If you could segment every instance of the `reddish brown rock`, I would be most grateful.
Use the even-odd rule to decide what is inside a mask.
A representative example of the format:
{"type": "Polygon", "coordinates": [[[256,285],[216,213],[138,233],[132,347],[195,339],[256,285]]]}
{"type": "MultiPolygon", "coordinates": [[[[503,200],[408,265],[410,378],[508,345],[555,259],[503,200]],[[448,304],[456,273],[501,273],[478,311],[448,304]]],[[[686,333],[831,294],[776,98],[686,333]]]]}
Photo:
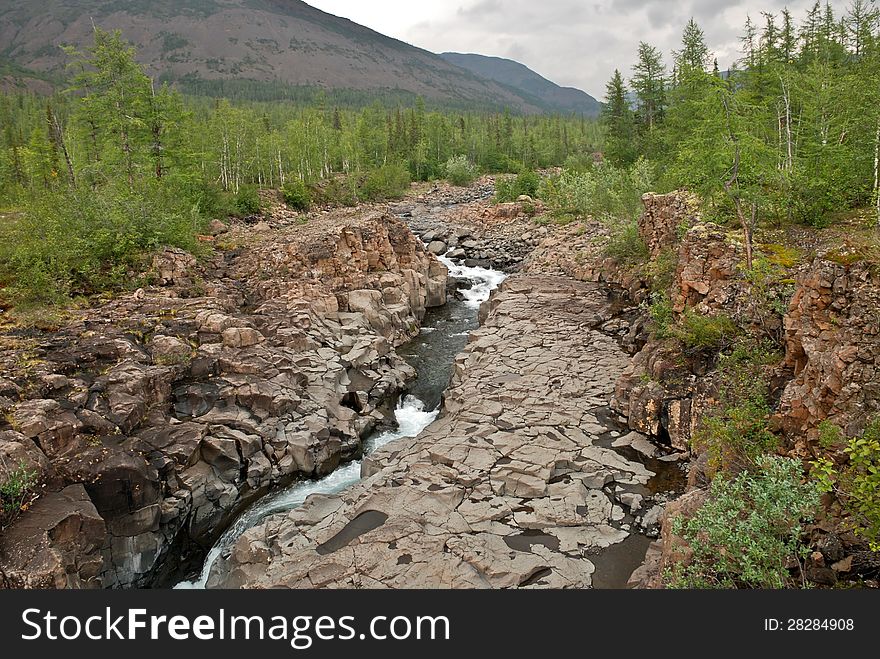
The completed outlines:
{"type": "Polygon", "coordinates": [[[691,227],[700,223],[699,200],[696,195],[685,191],[676,191],[663,195],[647,193],[642,198],[644,209],[638,220],[639,234],[647,247],[651,258],[656,258],[661,252],[674,246],[679,242],[679,236],[688,231],[691,227]]]}
{"type": "Polygon", "coordinates": [[[786,365],[793,369],[794,377],[784,389],[780,406],[780,418],[784,428],[795,438],[801,451],[809,453],[805,440],[814,437],[814,428],[826,418],[843,428],[848,437],[858,434],[872,417],[880,413],[880,278],[868,264],[858,263],[846,266],[819,258],[798,275],[796,291],[785,319],[786,365]]]}
{"type": "Polygon", "coordinates": [[[384,417],[382,410],[414,374],[393,348],[415,335],[427,307],[445,303],[447,270],[398,219],[381,212],[343,210],[287,226],[271,221],[257,237],[248,226],[233,226],[224,240],[242,246],[201,263],[179,250],[165,249],[152,262],[157,285],[122,296],[95,309],[73,310],[68,325],[30,340],[5,343],[0,351],[0,389],[7,421],[0,421],[0,455],[32,465],[49,486],[44,496],[6,531],[0,569],[14,576],[9,586],[92,587],[148,586],[158,578],[170,546],[192,542],[210,545],[237,509],[276,486],[304,476],[326,473],[359,451],[361,438],[384,417]],[[64,521],[65,508],[84,529],[81,543],[51,531],[64,521]],[[19,368],[26,349],[28,370],[19,368]],[[343,402],[357,399],[357,412],[343,402]]]}

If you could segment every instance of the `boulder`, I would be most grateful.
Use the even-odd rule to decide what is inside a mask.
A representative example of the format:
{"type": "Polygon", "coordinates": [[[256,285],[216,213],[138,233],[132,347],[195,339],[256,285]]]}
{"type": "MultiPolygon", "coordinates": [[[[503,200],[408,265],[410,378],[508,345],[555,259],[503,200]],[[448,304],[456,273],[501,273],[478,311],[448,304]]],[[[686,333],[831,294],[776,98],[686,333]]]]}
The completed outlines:
{"type": "Polygon", "coordinates": [[[439,256],[444,254],[448,251],[447,243],[439,240],[435,240],[428,244],[427,249],[430,253],[434,254],[439,256]]]}

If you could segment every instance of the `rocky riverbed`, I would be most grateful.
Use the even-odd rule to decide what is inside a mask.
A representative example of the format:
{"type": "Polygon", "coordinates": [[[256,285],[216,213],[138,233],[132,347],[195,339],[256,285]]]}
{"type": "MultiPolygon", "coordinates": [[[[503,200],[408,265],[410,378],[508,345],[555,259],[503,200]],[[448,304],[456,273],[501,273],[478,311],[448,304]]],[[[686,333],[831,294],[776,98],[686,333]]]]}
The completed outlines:
{"type": "MultiPolygon", "coordinates": [[[[51,332],[6,332],[2,346],[0,451],[39,473],[43,493],[0,538],[0,585],[16,587],[134,587],[170,584],[197,572],[209,547],[228,529],[199,581],[210,586],[497,587],[622,587],[656,534],[664,505],[684,484],[678,462],[613,415],[608,403],[636,348],[620,290],[571,265],[582,258],[546,259],[556,243],[573,244],[564,229],[536,225],[534,201],[491,205],[491,180],[467,189],[436,186],[395,205],[297,215],[282,207],[231,227],[214,223],[215,256],[202,261],[171,249],[155,258],[152,285],[72,316],[51,332]],[[436,345],[468,345],[454,361],[452,383],[442,395],[440,418],[413,438],[434,413],[412,404],[395,435],[380,431],[394,422],[392,407],[416,374],[399,349],[421,368],[446,372],[406,343],[421,332],[449,331],[436,345]],[[481,267],[516,272],[480,310],[481,327],[468,338],[472,325],[452,313],[430,327],[419,328],[428,309],[442,306],[451,294],[475,306],[502,277],[490,276],[467,293],[460,285],[481,267]],[[368,437],[374,452],[363,461],[361,482],[354,473],[368,437]]],[[[447,376],[428,379],[426,398],[438,403],[447,376]]]]}
{"type": "Polygon", "coordinates": [[[642,437],[608,426],[608,400],[629,360],[616,341],[601,329],[614,315],[604,286],[555,277],[520,275],[511,277],[481,310],[485,321],[458,359],[441,417],[416,439],[400,439],[375,452],[363,465],[365,480],[339,495],[310,497],[301,507],[249,531],[234,546],[230,559],[218,566],[209,584],[227,587],[590,587],[595,566],[592,557],[627,539],[641,524],[650,527],[660,519],[648,485],[655,474],[637,460],[624,457],[609,445],[636,447],[653,456],[657,450],[642,437]]]}
{"type": "Polygon", "coordinates": [[[190,556],[197,561],[242,507],[273,489],[300,478],[330,473],[343,461],[360,454],[363,439],[387,419],[413,371],[394,349],[417,334],[427,307],[445,304],[447,270],[400,221],[385,212],[360,209],[313,216],[305,224],[296,221],[227,228],[216,223],[218,251],[206,262],[170,249],[154,259],[153,285],[87,310],[73,311],[62,326],[49,332],[6,330],[0,348],[0,454],[3,473],[20,465],[38,475],[40,495],[26,513],[0,534],[0,585],[15,587],[133,587],[165,582],[190,556]]]}

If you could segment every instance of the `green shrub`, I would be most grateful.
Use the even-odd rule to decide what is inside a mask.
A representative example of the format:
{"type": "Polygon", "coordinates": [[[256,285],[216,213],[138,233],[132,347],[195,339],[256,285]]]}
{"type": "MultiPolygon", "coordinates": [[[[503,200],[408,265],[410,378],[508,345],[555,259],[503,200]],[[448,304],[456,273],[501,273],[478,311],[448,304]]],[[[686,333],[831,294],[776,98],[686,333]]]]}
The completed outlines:
{"type": "Polygon", "coordinates": [[[694,433],[692,443],[695,448],[708,450],[710,473],[721,469],[731,471],[752,468],[769,452],[773,451],[779,444],[779,438],[770,430],[769,419],[772,411],[763,392],[759,390],[735,403],[728,403],[721,408],[706,415],[694,433]]]}
{"type": "Polygon", "coordinates": [[[584,217],[591,216],[599,220],[623,222],[636,221],[642,210],[641,197],[652,188],[654,179],[653,167],[645,160],[641,159],[628,169],[621,169],[605,163],[584,169],[564,170],[561,175],[548,180],[542,185],[541,196],[555,214],[566,214],[584,217]]]}
{"type": "Polygon", "coordinates": [[[183,197],[191,200],[193,204],[197,206],[202,215],[209,218],[225,218],[239,214],[234,195],[229,192],[223,191],[221,186],[199,179],[194,181],[185,182],[180,185],[180,192],[183,197]]]}
{"type": "Polygon", "coordinates": [[[457,186],[469,186],[475,179],[477,175],[477,167],[464,155],[459,155],[453,157],[448,160],[445,166],[446,177],[450,184],[457,186]]]}
{"type": "Polygon", "coordinates": [[[367,172],[363,181],[359,187],[358,195],[362,201],[382,201],[401,198],[409,188],[411,181],[410,172],[403,164],[393,163],[367,172]]]}
{"type": "MultiPolygon", "coordinates": [[[[871,421],[862,434],[850,440],[844,451],[848,457],[848,463],[842,470],[838,471],[831,460],[826,458],[813,462],[813,477],[822,491],[826,492],[837,491],[844,503],[846,510],[852,515],[855,532],[866,540],[873,551],[880,551],[880,416],[871,421]]],[[[820,425],[820,444],[823,444],[823,431],[826,435],[825,443],[837,442],[842,436],[840,429],[828,423],[824,430],[820,425]]]]}
{"type": "Polygon", "coordinates": [[[672,337],[671,328],[675,320],[674,311],[670,300],[668,294],[664,293],[654,293],[651,297],[651,302],[648,309],[652,322],[651,332],[653,337],[660,340],[672,337]]]}
{"type": "Polygon", "coordinates": [[[772,413],[765,373],[767,366],[780,362],[781,356],[770,343],[757,343],[747,337],[738,341],[730,351],[719,355],[717,365],[717,379],[720,384],[718,395],[719,403],[717,407],[704,416],[695,430],[692,440],[694,447],[709,450],[709,473],[722,469],[736,471],[740,469],[752,469],[763,455],[776,449],[780,440],[770,429],[770,417],[772,413]]]}
{"type": "Polygon", "coordinates": [[[787,565],[802,552],[800,541],[803,520],[811,515],[818,505],[819,497],[815,485],[802,482],[801,463],[795,459],[767,456],[759,459],[756,472],[742,472],[734,477],[718,476],[712,483],[708,500],[691,518],[677,517],[673,523],[673,531],[685,541],[694,554],[688,562],[675,564],[665,575],[666,584],[674,588],[764,588],[781,589],[793,584],[787,565]]]}
{"type": "Polygon", "coordinates": [[[647,246],[640,236],[637,223],[633,220],[610,222],[610,234],[604,250],[606,255],[625,265],[637,265],[646,262],[649,258],[649,252],[647,246]]]}
{"type": "Polygon", "coordinates": [[[541,178],[534,170],[524,169],[515,177],[500,177],[495,181],[496,192],[495,199],[496,203],[514,202],[521,196],[528,196],[533,197],[537,196],[541,182],[541,178]]]}
{"type": "Polygon", "coordinates": [[[660,252],[654,260],[648,263],[645,273],[649,276],[651,291],[654,293],[666,293],[670,291],[674,282],[678,264],[678,252],[670,247],[660,252]]]}
{"type": "Polygon", "coordinates": [[[323,181],[316,186],[312,196],[314,203],[323,205],[340,206],[354,206],[358,204],[357,191],[358,187],[356,177],[352,176],[338,176],[326,181],[323,181]]]}
{"type": "Polygon", "coordinates": [[[312,203],[312,197],[308,188],[304,182],[298,179],[294,179],[286,182],[282,188],[282,195],[285,202],[290,208],[301,211],[308,211],[312,203]]]}
{"type": "Polygon", "coordinates": [[[850,464],[846,476],[850,504],[856,515],[857,523],[856,532],[867,540],[874,551],[880,551],[880,418],[876,418],[868,427],[862,435],[852,440],[845,450],[849,457],[850,464]]]}
{"type": "Polygon", "coordinates": [[[0,528],[7,526],[29,505],[34,498],[34,489],[37,484],[37,472],[28,468],[22,461],[17,467],[5,473],[4,479],[0,484],[0,528]]]}
{"type": "Polygon", "coordinates": [[[718,351],[731,345],[738,333],[738,328],[731,318],[723,314],[711,316],[701,314],[692,308],[687,308],[681,316],[679,322],[672,329],[673,335],[680,340],[686,350],[693,352],[710,351],[718,351]]]}
{"type": "Polygon", "coordinates": [[[129,273],[143,254],[164,246],[173,246],[192,251],[200,249],[197,237],[204,223],[195,201],[176,185],[149,180],[131,188],[124,184],[119,187],[63,189],[54,192],[43,191],[28,201],[23,213],[13,221],[0,223],[0,281],[5,285],[3,296],[20,306],[58,303],[75,294],[91,294],[108,290],[121,290],[132,283],[129,273]]]}
{"type": "Polygon", "coordinates": [[[244,215],[252,215],[260,213],[262,204],[259,195],[258,189],[254,186],[242,186],[234,198],[234,206],[237,214],[244,215]]]}

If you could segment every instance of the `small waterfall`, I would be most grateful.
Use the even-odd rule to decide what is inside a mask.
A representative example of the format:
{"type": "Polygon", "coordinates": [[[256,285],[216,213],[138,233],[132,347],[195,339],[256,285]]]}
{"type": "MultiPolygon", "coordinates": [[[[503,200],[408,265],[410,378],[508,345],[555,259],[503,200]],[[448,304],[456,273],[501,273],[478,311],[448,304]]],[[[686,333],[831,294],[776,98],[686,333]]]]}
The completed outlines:
{"type": "MultiPolygon", "coordinates": [[[[408,395],[401,399],[395,412],[397,429],[377,435],[365,441],[363,452],[367,455],[394,440],[406,437],[416,437],[438,417],[440,393],[448,382],[452,361],[465,344],[468,331],[476,326],[476,311],[506,277],[504,273],[490,269],[460,265],[445,256],[438,257],[448,268],[450,277],[471,282],[471,288],[461,290],[463,302],[450,301],[444,313],[450,317],[438,327],[425,326],[419,339],[412,342],[411,354],[405,348],[399,352],[418,369],[419,375],[412,387],[417,393],[424,388],[424,397],[431,402],[430,407],[418,396],[408,395]]],[[[207,555],[200,575],[194,581],[184,581],[177,584],[175,589],[205,589],[213,565],[220,557],[227,554],[239,537],[271,515],[285,512],[301,506],[308,497],[314,494],[334,494],[342,491],[361,480],[361,462],[357,461],[342,466],[324,478],[297,483],[285,489],[262,498],[242,513],[223,534],[207,555]]]]}
{"type": "MultiPolygon", "coordinates": [[[[212,568],[217,559],[229,551],[240,536],[249,529],[259,524],[271,515],[288,511],[301,506],[310,495],[317,494],[332,494],[340,492],[358,482],[361,477],[361,461],[353,461],[339,468],[324,478],[298,483],[286,489],[265,497],[246,510],[223,534],[207,555],[202,571],[196,580],[180,582],[175,589],[205,589],[212,568]]],[[[364,452],[368,454],[397,439],[416,436],[436,419],[440,410],[426,411],[423,402],[411,395],[401,400],[395,412],[398,429],[377,435],[365,442],[364,452]]]]}

